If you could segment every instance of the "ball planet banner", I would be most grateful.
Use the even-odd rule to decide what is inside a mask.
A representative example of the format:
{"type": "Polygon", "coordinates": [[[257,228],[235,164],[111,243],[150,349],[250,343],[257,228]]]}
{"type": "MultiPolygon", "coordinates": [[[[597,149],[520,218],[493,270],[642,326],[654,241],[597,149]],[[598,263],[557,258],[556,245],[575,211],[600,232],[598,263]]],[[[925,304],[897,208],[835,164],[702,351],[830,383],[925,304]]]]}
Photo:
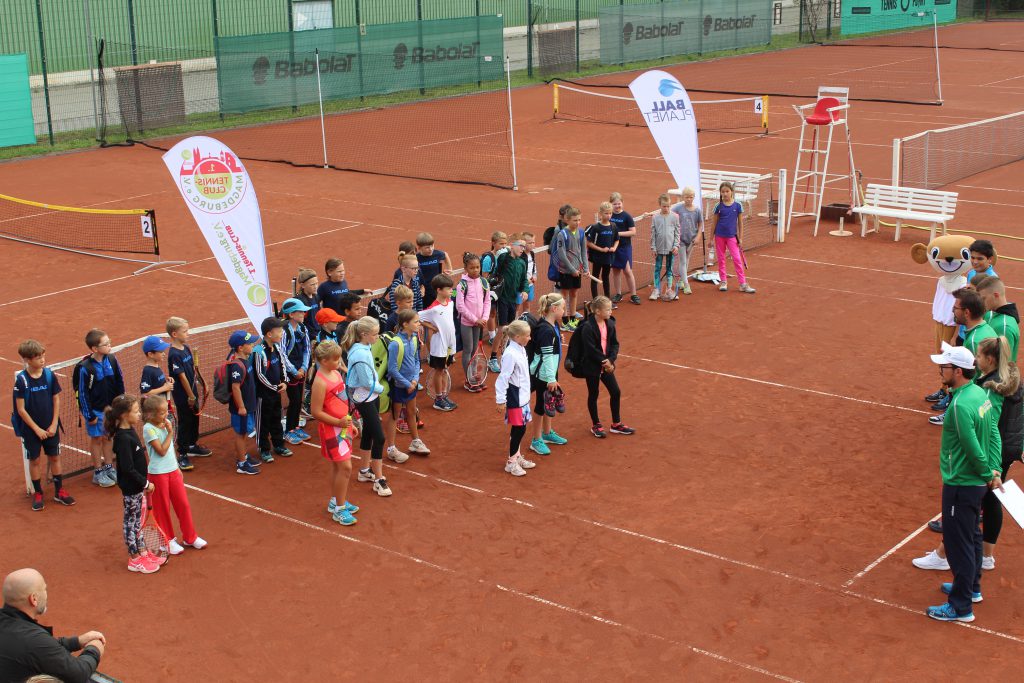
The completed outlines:
{"type": "Polygon", "coordinates": [[[264,318],[272,315],[268,275],[260,210],[249,174],[237,156],[224,144],[210,137],[196,136],[181,141],[162,156],[163,160],[227,280],[252,323],[258,330],[264,318]]]}
{"type": "Polygon", "coordinates": [[[690,187],[700,194],[700,167],[696,120],[690,99],[684,88],[674,76],[662,71],[657,70],[646,72],[631,82],[629,87],[653,137],[675,181],[678,188],[690,187]]]}

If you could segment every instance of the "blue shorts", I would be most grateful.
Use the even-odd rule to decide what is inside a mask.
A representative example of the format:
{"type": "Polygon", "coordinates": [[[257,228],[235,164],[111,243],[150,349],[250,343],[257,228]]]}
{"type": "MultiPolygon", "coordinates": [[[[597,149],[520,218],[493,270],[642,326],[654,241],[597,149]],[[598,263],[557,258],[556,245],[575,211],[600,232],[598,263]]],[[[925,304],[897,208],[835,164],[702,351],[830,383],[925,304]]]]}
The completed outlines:
{"type": "Polygon", "coordinates": [[[38,459],[41,451],[49,457],[55,457],[59,455],[59,433],[45,439],[41,440],[34,433],[26,427],[22,437],[26,460],[33,461],[38,459]]]}
{"type": "Polygon", "coordinates": [[[255,428],[255,420],[252,413],[248,413],[244,416],[235,413],[231,413],[231,426],[235,433],[241,435],[245,436],[252,432],[255,428]]]}
{"type": "Polygon", "coordinates": [[[620,245],[614,254],[611,266],[614,269],[624,269],[627,265],[631,265],[633,260],[632,251],[632,245],[621,245],[620,245]]]}
{"type": "Polygon", "coordinates": [[[89,437],[94,438],[105,437],[103,426],[104,424],[104,417],[101,413],[94,424],[90,424],[86,421],[87,432],[89,437]]]}
{"type": "Polygon", "coordinates": [[[392,384],[391,398],[392,404],[396,406],[401,404],[405,404],[415,399],[418,391],[415,386],[410,389],[403,388],[393,385],[392,384]]]}
{"type": "Polygon", "coordinates": [[[531,284],[528,289],[527,296],[527,302],[530,302],[534,301],[535,295],[535,286],[531,284]]]}

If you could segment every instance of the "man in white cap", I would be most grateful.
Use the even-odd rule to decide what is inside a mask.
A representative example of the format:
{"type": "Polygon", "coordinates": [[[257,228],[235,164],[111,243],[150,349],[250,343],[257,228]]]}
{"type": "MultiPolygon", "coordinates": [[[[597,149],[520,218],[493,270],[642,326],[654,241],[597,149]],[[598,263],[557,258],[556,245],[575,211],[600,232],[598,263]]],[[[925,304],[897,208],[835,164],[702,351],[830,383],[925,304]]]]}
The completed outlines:
{"type": "Polygon", "coordinates": [[[943,427],[940,452],[940,469],[943,481],[942,493],[943,539],[949,566],[953,573],[953,582],[941,584],[940,589],[949,596],[947,603],[927,608],[926,615],[937,620],[970,622],[974,620],[972,604],[982,600],[980,584],[982,555],[982,534],[979,527],[980,506],[988,488],[1001,487],[1000,470],[993,468],[990,454],[998,451],[999,435],[995,413],[985,390],[973,383],[976,359],[969,349],[943,343],[941,353],[929,356],[938,365],[941,380],[951,396],[943,427]]]}

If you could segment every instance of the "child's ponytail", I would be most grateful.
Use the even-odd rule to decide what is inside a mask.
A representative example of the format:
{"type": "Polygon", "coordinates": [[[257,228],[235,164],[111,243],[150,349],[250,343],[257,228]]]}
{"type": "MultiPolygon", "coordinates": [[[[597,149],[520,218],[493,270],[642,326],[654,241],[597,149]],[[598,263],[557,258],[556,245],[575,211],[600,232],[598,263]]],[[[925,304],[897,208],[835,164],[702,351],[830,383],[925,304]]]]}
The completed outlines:
{"type": "Polygon", "coordinates": [[[123,394],[114,398],[110,405],[104,409],[104,432],[108,439],[112,439],[118,430],[120,421],[125,415],[129,414],[138,400],[135,396],[127,394],[123,394]]]}

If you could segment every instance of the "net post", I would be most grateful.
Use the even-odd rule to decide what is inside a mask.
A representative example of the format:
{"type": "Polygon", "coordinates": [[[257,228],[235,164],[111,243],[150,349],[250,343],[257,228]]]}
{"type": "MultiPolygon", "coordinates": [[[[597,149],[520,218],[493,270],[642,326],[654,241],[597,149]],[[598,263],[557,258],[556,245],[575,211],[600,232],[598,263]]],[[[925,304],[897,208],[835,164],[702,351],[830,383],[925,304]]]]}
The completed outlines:
{"type": "Polygon", "coordinates": [[[559,110],[559,87],[557,83],[552,83],[553,107],[553,118],[557,118],[559,110]]]}
{"type": "Polygon", "coordinates": [[[933,19],[934,45],[935,61],[936,65],[937,89],[938,101],[941,105],[943,101],[942,92],[941,78],[937,24],[937,12],[932,11],[933,19]]]}
{"type": "Polygon", "coordinates": [[[325,129],[325,124],[321,83],[319,49],[315,48],[316,75],[317,79],[319,113],[322,141],[323,155],[324,161],[323,168],[329,168],[325,129]]]}
{"type": "Polygon", "coordinates": [[[769,131],[769,96],[765,95],[762,98],[762,127],[764,131],[764,135],[768,135],[769,131]]]}
{"type": "Polygon", "coordinates": [[[777,233],[779,242],[784,242],[789,228],[787,216],[789,208],[787,204],[787,181],[788,183],[787,170],[784,168],[779,168],[779,188],[777,218],[777,233]]]}
{"type": "Polygon", "coordinates": [[[509,129],[511,153],[513,184],[512,190],[518,191],[515,151],[514,126],[511,93],[510,66],[510,60],[506,53],[505,60],[506,80],[509,123],[509,129]]]}
{"type": "Polygon", "coordinates": [[[901,146],[901,138],[894,138],[893,141],[892,168],[892,186],[899,186],[900,172],[901,146]]]}

